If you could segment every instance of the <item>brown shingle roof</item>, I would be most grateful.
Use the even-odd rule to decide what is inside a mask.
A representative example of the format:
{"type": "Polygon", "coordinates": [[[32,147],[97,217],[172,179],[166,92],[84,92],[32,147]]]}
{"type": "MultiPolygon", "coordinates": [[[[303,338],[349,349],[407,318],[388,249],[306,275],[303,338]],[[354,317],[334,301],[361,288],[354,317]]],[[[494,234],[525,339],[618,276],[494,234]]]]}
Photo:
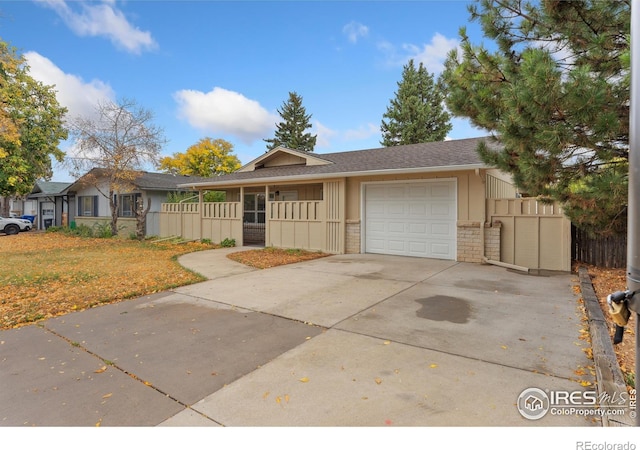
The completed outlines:
{"type": "MultiPolygon", "coordinates": [[[[194,183],[203,181],[208,179],[201,177],[197,177],[140,171],[135,179],[130,183],[141,190],[172,191],[176,191],[181,190],[179,186],[189,183],[194,183]]],[[[85,186],[84,179],[90,174],[96,177],[101,177],[105,170],[100,168],[94,168],[86,174],[81,177],[73,183],[68,185],[70,191],[74,191],[81,189],[85,186]]]]}
{"type": "Polygon", "coordinates": [[[284,181],[288,178],[311,177],[325,178],[331,176],[366,174],[370,172],[393,171],[400,173],[414,171],[418,169],[432,170],[440,168],[444,170],[460,166],[469,167],[483,167],[484,165],[477,152],[477,147],[481,141],[486,141],[489,146],[492,142],[490,138],[470,138],[457,140],[434,142],[345,152],[321,154],[312,154],[316,157],[330,162],[330,164],[309,166],[301,165],[260,168],[253,171],[231,173],[208,179],[202,182],[188,183],[183,186],[222,185],[226,183],[235,184],[244,181],[277,178],[284,181]]]}

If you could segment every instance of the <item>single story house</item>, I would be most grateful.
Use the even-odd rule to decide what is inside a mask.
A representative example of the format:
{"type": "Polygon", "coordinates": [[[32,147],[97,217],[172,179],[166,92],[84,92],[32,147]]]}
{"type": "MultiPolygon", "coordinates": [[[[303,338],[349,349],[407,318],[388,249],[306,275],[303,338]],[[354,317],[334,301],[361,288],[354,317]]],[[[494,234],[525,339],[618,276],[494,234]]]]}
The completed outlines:
{"type": "Polygon", "coordinates": [[[26,196],[19,198],[12,198],[10,204],[10,211],[11,215],[16,217],[27,216],[33,219],[35,229],[43,230],[53,225],[61,226],[68,225],[73,216],[73,197],[68,195],[67,190],[71,184],[70,182],[52,182],[39,180],[35,184],[31,192],[26,196]]]}
{"type": "MultiPolygon", "coordinates": [[[[146,236],[159,236],[159,214],[162,204],[167,201],[168,194],[172,192],[183,192],[179,185],[192,181],[201,179],[187,176],[140,171],[135,179],[131,183],[131,188],[113,194],[117,197],[118,209],[118,224],[121,234],[125,236],[129,233],[135,233],[136,225],[135,213],[134,213],[136,202],[141,198],[146,209],[148,199],[151,199],[151,206],[146,218],[146,236]]],[[[103,170],[99,168],[94,168],[69,186],[67,190],[75,199],[73,226],[82,224],[92,227],[97,223],[111,222],[111,212],[109,199],[102,194],[108,192],[108,183],[103,170]]]]}
{"type": "Polygon", "coordinates": [[[529,221],[524,229],[520,217],[542,214],[559,220],[564,218],[560,210],[519,198],[510,178],[495,168],[489,167],[480,159],[477,149],[482,140],[492,147],[497,144],[490,138],[465,139],[325,154],[310,153],[281,147],[270,150],[233,173],[180,185],[184,189],[192,189],[199,193],[199,204],[164,204],[160,220],[160,236],[178,235],[188,239],[209,239],[216,242],[234,238],[237,245],[253,244],[285,248],[296,248],[335,253],[374,253],[477,262],[491,261],[531,268],[570,270],[570,224],[566,220],[552,230],[529,221]],[[207,191],[221,191],[226,193],[225,202],[205,203],[202,194],[207,191]],[[531,241],[538,241],[543,252],[556,251],[553,256],[540,255],[541,249],[528,249],[531,241]],[[515,226],[527,231],[517,232],[515,226]]]}

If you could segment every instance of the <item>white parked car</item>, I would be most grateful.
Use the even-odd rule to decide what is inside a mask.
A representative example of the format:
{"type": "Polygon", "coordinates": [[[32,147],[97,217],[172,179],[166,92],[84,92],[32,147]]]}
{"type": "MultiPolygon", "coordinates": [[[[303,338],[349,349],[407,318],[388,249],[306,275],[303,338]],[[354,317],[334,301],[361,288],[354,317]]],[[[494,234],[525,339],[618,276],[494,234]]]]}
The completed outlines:
{"type": "Polygon", "coordinates": [[[22,231],[30,231],[33,225],[31,221],[25,219],[15,218],[8,218],[0,217],[0,232],[3,232],[8,235],[12,235],[17,234],[22,231]]]}

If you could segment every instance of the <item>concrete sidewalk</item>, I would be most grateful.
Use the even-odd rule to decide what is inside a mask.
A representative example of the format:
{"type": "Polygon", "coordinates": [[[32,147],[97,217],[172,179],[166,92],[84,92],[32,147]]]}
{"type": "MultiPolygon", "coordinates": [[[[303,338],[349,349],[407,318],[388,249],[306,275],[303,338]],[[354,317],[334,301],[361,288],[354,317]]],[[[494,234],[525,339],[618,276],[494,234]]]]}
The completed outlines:
{"type": "Polygon", "coordinates": [[[589,344],[579,338],[583,315],[573,288],[579,281],[572,274],[527,275],[498,267],[437,260],[376,255],[341,255],[259,271],[227,259],[227,253],[243,250],[236,248],[194,253],[181,257],[179,263],[206,276],[210,280],[171,291],[44,321],[41,325],[0,332],[0,377],[0,425],[225,426],[597,426],[601,421],[572,415],[550,415],[534,421],[523,418],[516,407],[519,395],[527,388],[575,391],[590,389],[578,381],[594,382],[584,350],[589,344]]]}

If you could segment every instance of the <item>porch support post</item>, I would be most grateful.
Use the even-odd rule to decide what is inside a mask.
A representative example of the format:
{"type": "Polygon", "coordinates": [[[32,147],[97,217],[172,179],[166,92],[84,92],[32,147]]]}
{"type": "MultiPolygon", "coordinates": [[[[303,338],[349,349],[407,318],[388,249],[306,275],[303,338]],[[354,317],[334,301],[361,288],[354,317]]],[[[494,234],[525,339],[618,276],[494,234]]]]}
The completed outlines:
{"type": "MultiPolygon", "coordinates": [[[[204,221],[204,204],[203,206],[204,200],[204,190],[198,190],[198,199],[199,203],[198,208],[199,219],[200,239],[202,239],[206,237],[204,236],[203,235],[204,226],[203,228],[204,221]]],[[[207,236],[206,238],[212,238],[211,237],[211,236],[207,236]]]]}
{"type": "Polygon", "coordinates": [[[270,210],[269,187],[268,183],[265,187],[265,230],[264,237],[265,241],[264,243],[266,248],[269,241],[270,241],[269,237],[270,233],[269,214],[270,210]]]}
{"type": "Polygon", "coordinates": [[[244,223],[244,210],[245,200],[244,198],[245,194],[244,190],[244,186],[240,186],[240,203],[241,233],[241,241],[238,246],[244,246],[244,234],[245,230],[244,223]]]}

